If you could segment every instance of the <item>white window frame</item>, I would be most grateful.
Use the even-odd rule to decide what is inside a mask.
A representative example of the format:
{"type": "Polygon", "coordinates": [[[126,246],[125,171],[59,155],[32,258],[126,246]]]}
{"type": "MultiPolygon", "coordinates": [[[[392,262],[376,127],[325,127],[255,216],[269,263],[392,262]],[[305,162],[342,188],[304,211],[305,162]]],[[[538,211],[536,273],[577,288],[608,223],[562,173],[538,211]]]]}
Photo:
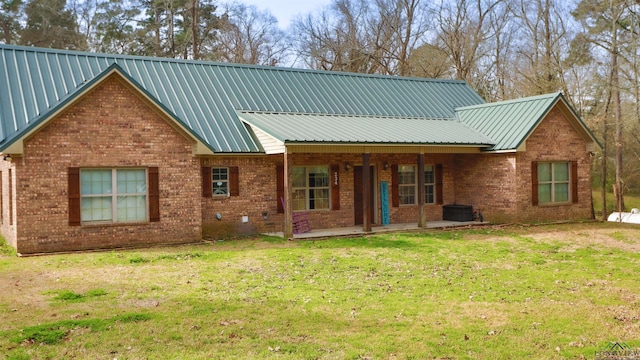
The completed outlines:
{"type": "MultiPolygon", "coordinates": [[[[414,164],[407,164],[403,165],[398,165],[398,175],[399,185],[398,183],[399,199],[400,205],[416,205],[418,201],[418,193],[417,189],[418,185],[418,176],[417,171],[418,166],[414,164]],[[413,170],[413,182],[404,184],[400,182],[401,175],[401,171],[402,167],[411,167],[413,170]],[[413,188],[413,202],[403,202],[404,198],[403,199],[402,188],[413,188]]],[[[427,182],[425,177],[425,204],[435,204],[436,198],[435,169],[435,165],[429,164],[425,164],[424,171],[426,172],[421,176],[425,176],[428,171],[430,170],[432,174],[432,182],[427,182]],[[426,190],[431,187],[432,191],[430,193],[426,190]],[[432,199],[431,198],[429,202],[428,196],[431,195],[432,199]]]]}
{"type": "Polygon", "coordinates": [[[293,171],[300,169],[304,169],[305,181],[305,186],[295,186],[292,178],[292,191],[294,199],[292,199],[292,211],[325,211],[331,209],[331,173],[329,165],[311,165],[309,166],[293,166],[293,171]],[[326,186],[310,186],[310,178],[309,169],[313,168],[326,168],[327,180],[326,186]],[[328,195],[326,199],[327,206],[320,208],[314,207],[312,210],[310,202],[311,196],[310,197],[311,192],[316,190],[326,190],[328,195]],[[296,207],[296,193],[301,191],[304,193],[304,209],[296,207]]]}
{"type": "Polygon", "coordinates": [[[540,181],[540,172],[535,176],[538,176],[538,204],[543,205],[551,205],[564,204],[571,203],[572,200],[571,195],[572,195],[571,188],[572,184],[571,173],[571,163],[568,161],[548,161],[544,162],[538,162],[538,170],[542,165],[551,164],[551,180],[547,181],[540,181]],[[555,180],[555,166],[560,164],[566,166],[567,172],[567,180],[555,180]],[[559,184],[566,185],[566,200],[556,201],[555,196],[556,191],[555,190],[556,185],[561,185],[559,184]],[[540,194],[540,186],[546,186],[550,185],[550,201],[542,201],[540,194]]]}
{"type": "Polygon", "coordinates": [[[111,220],[84,220],[82,214],[82,208],[80,214],[82,223],[88,224],[95,223],[138,223],[149,222],[149,176],[147,168],[84,168],[80,169],[80,183],[80,203],[82,207],[82,198],[102,198],[111,197],[111,220]],[[88,171],[107,171],[111,171],[111,191],[103,194],[82,194],[82,173],[88,171]],[[145,202],[145,218],[137,220],[118,220],[118,198],[123,196],[144,196],[145,202]],[[118,193],[118,187],[117,174],[119,170],[141,170],[145,172],[144,195],[142,192],[130,193],[118,193]]]}
{"type": "Polygon", "coordinates": [[[229,176],[230,174],[229,167],[211,167],[212,189],[212,197],[226,197],[230,196],[230,189],[229,176]],[[216,170],[225,170],[226,174],[226,179],[216,179],[216,170]],[[224,184],[224,190],[222,188],[224,184]]]}

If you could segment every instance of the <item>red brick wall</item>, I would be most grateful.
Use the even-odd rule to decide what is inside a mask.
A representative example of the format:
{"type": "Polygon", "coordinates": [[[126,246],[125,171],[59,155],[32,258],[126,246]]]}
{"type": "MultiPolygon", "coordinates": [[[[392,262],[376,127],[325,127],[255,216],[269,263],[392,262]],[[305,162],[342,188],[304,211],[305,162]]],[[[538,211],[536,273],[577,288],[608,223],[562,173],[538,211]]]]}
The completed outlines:
{"type": "Polygon", "coordinates": [[[516,159],[515,154],[469,154],[456,156],[455,177],[455,185],[456,199],[459,204],[472,205],[475,210],[479,210],[487,221],[504,222],[517,215],[516,202],[516,159]]]}
{"type": "MultiPolygon", "coordinates": [[[[277,212],[278,203],[276,169],[277,165],[283,165],[284,159],[283,155],[229,156],[210,156],[202,159],[202,166],[226,167],[231,166],[239,166],[239,196],[218,197],[202,198],[202,208],[203,236],[217,239],[259,232],[283,232],[284,222],[283,214],[277,212]],[[242,216],[248,216],[248,223],[242,223],[242,216]],[[222,219],[216,220],[216,214],[220,214],[222,219]],[[267,213],[267,220],[263,219],[263,213],[267,213]]],[[[317,154],[294,154],[289,156],[289,166],[331,165],[338,164],[340,168],[339,178],[340,186],[340,210],[315,210],[309,212],[309,217],[312,228],[322,228],[348,226],[353,226],[353,214],[352,197],[353,181],[352,176],[353,170],[346,172],[344,166],[345,161],[353,162],[358,156],[347,155],[317,154]]]]}
{"type": "MultiPolygon", "coordinates": [[[[201,220],[203,224],[203,234],[204,238],[223,239],[261,232],[269,232],[282,231],[283,214],[277,214],[276,183],[276,164],[282,164],[282,155],[261,155],[233,156],[219,155],[201,158],[201,166],[214,167],[238,166],[239,196],[226,196],[202,197],[202,190],[197,195],[197,200],[201,202],[201,220]],[[249,218],[247,223],[242,222],[243,215],[249,218]],[[267,218],[263,220],[263,212],[267,213],[267,218]],[[216,219],[216,214],[222,215],[220,220],[216,219]]],[[[198,176],[202,173],[198,168],[198,176]]]]}
{"type": "MultiPolygon", "coordinates": [[[[227,156],[222,155],[202,158],[202,166],[212,167],[222,167],[239,166],[239,196],[210,197],[202,198],[202,211],[203,233],[205,237],[219,239],[260,232],[283,232],[283,214],[277,214],[277,206],[280,201],[277,197],[276,166],[283,164],[283,155],[227,156]],[[242,216],[248,216],[248,223],[242,223],[242,216]],[[222,215],[220,220],[216,219],[216,214],[222,215]],[[267,220],[261,215],[266,212],[267,220]]],[[[312,229],[354,226],[354,167],[362,164],[362,154],[293,154],[288,156],[290,166],[339,165],[340,209],[309,211],[309,218],[312,229]],[[345,163],[350,163],[351,170],[345,170],[345,163]]],[[[391,166],[384,170],[384,164],[417,164],[417,154],[371,154],[370,163],[375,168],[375,223],[381,224],[381,203],[379,185],[381,181],[387,181],[391,192],[391,166]]],[[[444,154],[426,154],[424,162],[428,164],[443,164],[444,204],[455,202],[454,178],[455,174],[454,155],[444,154]]],[[[390,223],[418,223],[418,205],[403,205],[393,208],[390,203],[390,223]]],[[[442,207],[438,205],[426,205],[426,213],[429,221],[442,219],[442,207]]]]}
{"type": "Polygon", "coordinates": [[[566,119],[562,111],[557,107],[551,111],[547,117],[528,139],[526,143],[526,151],[517,155],[517,169],[518,189],[517,206],[519,210],[520,218],[526,221],[541,221],[573,219],[586,219],[591,217],[591,159],[586,150],[586,144],[573,127],[566,119]],[[574,204],[532,206],[531,178],[531,161],[578,161],[578,203],[574,204]]]}
{"type": "Polygon", "coordinates": [[[194,143],[183,134],[168,124],[172,123],[153,109],[153,105],[142,99],[117,75],[113,75],[51,121],[43,128],[24,142],[24,156],[14,160],[16,177],[17,249],[19,253],[45,252],[146,245],[154,243],[188,242],[201,239],[201,217],[199,160],[192,155],[194,143]],[[118,224],[68,226],[68,201],[67,168],[72,167],[152,167],[159,167],[160,207],[160,222],[122,225],[118,224]]]}
{"type": "Polygon", "coordinates": [[[526,150],[515,153],[464,155],[457,155],[455,190],[459,202],[472,204],[481,210],[486,220],[496,222],[524,221],[526,222],[585,219],[591,216],[590,157],[586,150],[586,143],[559,109],[557,105],[548,115],[526,141],[526,150]],[[532,206],[532,182],[531,165],[532,161],[578,161],[578,204],[532,206]]]}

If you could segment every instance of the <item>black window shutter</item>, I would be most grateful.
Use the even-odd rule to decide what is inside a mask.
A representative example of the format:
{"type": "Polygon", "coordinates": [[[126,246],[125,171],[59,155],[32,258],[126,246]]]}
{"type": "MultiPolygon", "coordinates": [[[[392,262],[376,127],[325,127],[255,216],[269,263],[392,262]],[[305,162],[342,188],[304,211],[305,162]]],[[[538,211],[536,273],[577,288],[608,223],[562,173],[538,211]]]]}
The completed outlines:
{"type": "Polygon", "coordinates": [[[538,162],[534,161],[531,165],[532,191],[532,204],[533,206],[537,206],[539,202],[538,197],[538,162]]]}
{"type": "Polygon", "coordinates": [[[571,192],[572,200],[573,204],[578,202],[578,176],[577,161],[572,161],[570,162],[571,170],[571,179],[572,183],[571,186],[571,192]]]}
{"type": "Polygon", "coordinates": [[[160,222],[159,195],[159,174],[158,167],[148,167],[149,188],[148,186],[149,194],[149,218],[150,222],[160,222]]]}
{"type": "Polygon", "coordinates": [[[443,168],[442,164],[436,164],[435,169],[435,175],[434,173],[435,180],[436,204],[440,205],[443,204],[443,168]]]}
{"type": "Polygon", "coordinates": [[[201,168],[202,178],[202,196],[205,197],[212,197],[212,176],[211,167],[203,167],[201,168]]]}
{"type": "Polygon", "coordinates": [[[69,167],[68,170],[68,195],[69,217],[69,226],[81,226],[81,214],[80,191],[80,169],[76,167],[69,167]]]}
{"type": "Polygon", "coordinates": [[[230,196],[239,196],[239,171],[237,166],[233,166],[228,168],[229,172],[229,188],[230,196]]]}
{"type": "Polygon", "coordinates": [[[282,202],[284,198],[284,191],[285,193],[284,184],[284,165],[276,165],[276,172],[277,190],[276,195],[277,193],[277,213],[284,213],[284,207],[282,202]]]}
{"type": "Polygon", "coordinates": [[[391,183],[392,199],[392,207],[399,207],[399,182],[398,165],[394,163],[391,167],[392,181],[391,179],[392,185],[391,183]]]}

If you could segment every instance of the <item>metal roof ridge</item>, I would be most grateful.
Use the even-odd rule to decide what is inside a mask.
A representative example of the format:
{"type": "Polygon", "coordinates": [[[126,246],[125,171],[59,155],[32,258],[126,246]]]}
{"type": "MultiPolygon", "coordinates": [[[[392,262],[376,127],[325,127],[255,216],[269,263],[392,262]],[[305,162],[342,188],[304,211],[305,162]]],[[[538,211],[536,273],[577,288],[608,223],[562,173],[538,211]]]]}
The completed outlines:
{"type": "Polygon", "coordinates": [[[522,98],[512,99],[482,104],[473,105],[462,107],[454,108],[455,112],[475,109],[488,108],[497,106],[501,106],[521,103],[546,99],[555,99],[559,97],[563,96],[561,92],[555,92],[546,94],[531,96],[522,98]]]}
{"type": "Polygon", "coordinates": [[[339,117],[364,118],[394,119],[421,120],[446,121],[454,121],[458,122],[457,118],[435,118],[427,117],[405,116],[376,115],[374,114],[350,114],[328,113],[311,113],[289,112],[262,111],[246,110],[236,110],[237,113],[246,114],[271,115],[283,115],[306,116],[315,116],[328,117],[332,116],[339,117]]]}
{"type": "Polygon", "coordinates": [[[452,79],[423,78],[415,77],[393,75],[369,74],[350,72],[284,67],[262,65],[233,63],[204,60],[182,59],[137,55],[101,53],[75,50],[58,49],[29,46],[0,44],[0,49],[5,49],[17,51],[27,51],[39,53],[46,53],[63,55],[80,56],[99,58],[131,60],[148,61],[206,66],[213,66],[235,68],[244,68],[260,70],[267,70],[287,72],[311,73],[320,75],[365,78],[378,78],[390,80],[393,79],[407,81],[439,83],[448,83],[464,85],[468,85],[465,81],[452,79]]]}

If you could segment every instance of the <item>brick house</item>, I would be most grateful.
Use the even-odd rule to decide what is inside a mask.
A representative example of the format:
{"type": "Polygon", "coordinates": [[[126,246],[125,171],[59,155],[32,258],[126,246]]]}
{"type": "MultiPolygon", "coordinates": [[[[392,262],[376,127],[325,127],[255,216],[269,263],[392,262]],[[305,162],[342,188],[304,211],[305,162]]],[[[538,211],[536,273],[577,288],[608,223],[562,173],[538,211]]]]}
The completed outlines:
{"type": "Polygon", "coordinates": [[[438,221],[454,204],[481,210],[488,221],[542,221],[591,217],[590,156],[598,142],[560,93],[488,104],[463,81],[406,78],[88,53],[0,45],[0,228],[5,239],[22,254],[189,242],[208,237],[223,238],[245,233],[282,231],[288,238],[294,234],[294,216],[305,213],[313,229],[358,226],[366,232],[374,225],[438,221]]]}

